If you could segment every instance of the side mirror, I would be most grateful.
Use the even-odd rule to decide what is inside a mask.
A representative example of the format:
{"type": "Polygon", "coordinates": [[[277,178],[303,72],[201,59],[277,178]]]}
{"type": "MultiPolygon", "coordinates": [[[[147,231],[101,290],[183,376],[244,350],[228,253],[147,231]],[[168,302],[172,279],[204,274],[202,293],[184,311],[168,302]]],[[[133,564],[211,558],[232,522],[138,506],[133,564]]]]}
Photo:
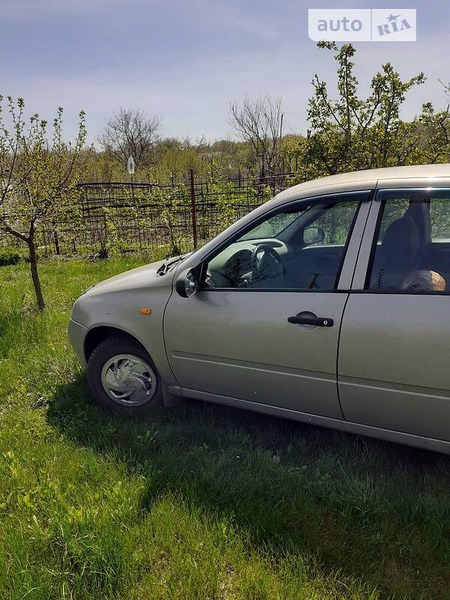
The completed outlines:
{"type": "Polygon", "coordinates": [[[188,298],[192,296],[197,292],[199,287],[199,283],[197,274],[197,270],[195,268],[191,268],[182,272],[178,277],[176,281],[175,287],[177,292],[180,296],[184,298],[188,298]]]}
{"type": "Polygon", "coordinates": [[[305,245],[311,245],[321,243],[325,240],[325,233],[323,229],[315,226],[305,228],[303,235],[303,240],[305,245]]]}

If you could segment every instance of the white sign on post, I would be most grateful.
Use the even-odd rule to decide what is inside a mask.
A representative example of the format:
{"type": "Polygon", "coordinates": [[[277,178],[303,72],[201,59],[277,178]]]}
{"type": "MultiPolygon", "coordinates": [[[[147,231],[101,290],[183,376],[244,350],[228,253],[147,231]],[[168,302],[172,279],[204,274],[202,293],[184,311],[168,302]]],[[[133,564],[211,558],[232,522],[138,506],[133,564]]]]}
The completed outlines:
{"type": "Polygon", "coordinates": [[[134,175],[135,173],[135,162],[132,156],[131,155],[128,159],[127,164],[127,170],[130,175],[134,175]]]}

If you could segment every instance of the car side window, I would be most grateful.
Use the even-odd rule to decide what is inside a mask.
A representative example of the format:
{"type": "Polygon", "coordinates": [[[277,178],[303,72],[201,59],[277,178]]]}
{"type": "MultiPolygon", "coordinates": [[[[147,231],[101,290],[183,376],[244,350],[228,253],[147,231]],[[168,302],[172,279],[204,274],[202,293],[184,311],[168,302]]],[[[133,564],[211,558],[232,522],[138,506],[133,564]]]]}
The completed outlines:
{"type": "Polygon", "coordinates": [[[366,289],[383,292],[428,293],[445,292],[450,281],[450,190],[426,190],[380,190],[377,199],[382,201],[377,233],[372,252],[372,258],[366,281],[366,289]]]}
{"type": "Polygon", "coordinates": [[[271,214],[236,238],[211,259],[204,270],[204,286],[208,288],[280,289],[331,290],[336,288],[343,260],[359,204],[360,199],[346,200],[341,198],[310,204],[303,204],[293,208],[285,208],[271,214]]]}

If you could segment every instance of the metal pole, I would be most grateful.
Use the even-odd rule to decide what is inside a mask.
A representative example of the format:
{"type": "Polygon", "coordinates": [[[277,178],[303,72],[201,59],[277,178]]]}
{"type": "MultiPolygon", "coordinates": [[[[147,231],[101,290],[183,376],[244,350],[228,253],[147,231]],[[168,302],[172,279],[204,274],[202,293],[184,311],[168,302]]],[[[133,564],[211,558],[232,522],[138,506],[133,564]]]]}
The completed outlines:
{"type": "MultiPolygon", "coordinates": [[[[278,149],[278,153],[280,154],[282,149],[282,145],[283,127],[284,113],[282,113],[281,116],[280,123],[279,140],[278,149]]],[[[284,165],[282,171],[284,172],[284,165]]],[[[279,158],[279,157],[280,156],[276,157],[279,158]]],[[[278,164],[278,159],[277,162],[278,164]]]]}
{"type": "Polygon", "coordinates": [[[54,242],[56,254],[59,255],[61,254],[58,235],[56,228],[53,233],[54,237],[54,242]]]}
{"type": "Polygon", "coordinates": [[[191,203],[192,225],[193,236],[194,250],[197,246],[197,233],[196,210],[195,186],[194,177],[194,171],[192,167],[190,170],[190,179],[191,203]]]}

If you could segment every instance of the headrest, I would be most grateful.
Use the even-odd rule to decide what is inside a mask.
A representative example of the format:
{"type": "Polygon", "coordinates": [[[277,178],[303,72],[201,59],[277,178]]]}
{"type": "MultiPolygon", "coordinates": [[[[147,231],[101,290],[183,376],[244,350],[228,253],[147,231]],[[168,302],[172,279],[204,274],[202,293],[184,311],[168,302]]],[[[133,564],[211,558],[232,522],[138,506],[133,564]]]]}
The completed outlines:
{"type": "Polygon", "coordinates": [[[409,216],[413,218],[419,230],[420,240],[422,246],[431,243],[431,220],[429,202],[422,200],[418,201],[416,200],[412,200],[409,207],[405,213],[405,216],[409,216]]]}
{"type": "Polygon", "coordinates": [[[389,255],[408,254],[415,254],[421,246],[420,233],[417,225],[414,219],[410,216],[405,216],[392,222],[387,229],[382,240],[382,245],[384,253],[389,255]]]}

